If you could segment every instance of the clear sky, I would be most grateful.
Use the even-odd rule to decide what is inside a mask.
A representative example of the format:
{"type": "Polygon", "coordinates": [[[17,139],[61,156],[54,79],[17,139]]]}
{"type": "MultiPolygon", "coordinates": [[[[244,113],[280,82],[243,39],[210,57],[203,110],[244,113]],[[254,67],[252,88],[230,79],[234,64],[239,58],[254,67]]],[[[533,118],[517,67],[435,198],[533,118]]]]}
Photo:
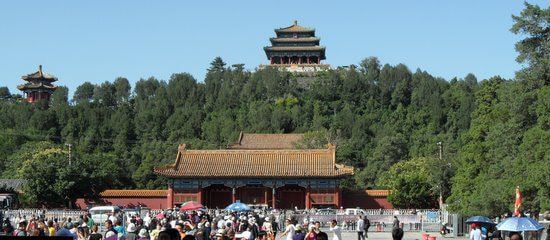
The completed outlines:
{"type": "MultiPolygon", "coordinates": [[[[302,25],[315,28],[323,46],[327,47],[327,63],[336,66],[356,64],[365,57],[376,56],[383,63],[395,64],[404,63],[413,71],[420,68],[434,75],[446,78],[463,77],[470,72],[482,79],[497,75],[510,79],[520,67],[515,61],[514,43],[521,38],[509,32],[512,22],[511,15],[521,13],[523,1],[512,0],[410,1],[262,1],[256,0],[240,1],[39,1],[3,1],[0,5],[0,86],[9,86],[11,93],[19,93],[15,86],[22,83],[21,76],[35,71],[40,63],[45,71],[59,77],[58,84],[68,86],[71,93],[84,81],[95,83],[114,80],[118,76],[125,76],[132,82],[152,76],[167,80],[172,73],[189,72],[201,82],[213,57],[220,56],[229,64],[242,63],[250,70],[267,61],[262,48],[269,44],[268,38],[274,36],[273,28],[290,26],[295,19],[302,25]]],[[[548,1],[528,1],[548,8],[548,1]]]]}

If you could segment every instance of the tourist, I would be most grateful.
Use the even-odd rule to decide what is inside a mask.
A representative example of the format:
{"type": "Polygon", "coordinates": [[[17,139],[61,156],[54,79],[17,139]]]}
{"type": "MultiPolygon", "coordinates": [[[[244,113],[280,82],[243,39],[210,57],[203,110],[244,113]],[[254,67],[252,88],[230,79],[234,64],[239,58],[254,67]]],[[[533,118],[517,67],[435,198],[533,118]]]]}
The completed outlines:
{"type": "Polygon", "coordinates": [[[149,228],[150,225],[152,220],[154,219],[150,217],[150,213],[148,213],[150,212],[146,213],[146,215],[143,219],[143,225],[148,228],[149,228]]]}
{"type": "Polygon", "coordinates": [[[185,227],[182,223],[176,223],[176,227],[175,228],[178,232],[180,236],[181,240],[182,239],[186,236],[185,227]]]}
{"type": "Polygon", "coordinates": [[[106,220],[104,224],[106,229],[105,236],[105,238],[109,238],[108,237],[107,235],[110,233],[113,233],[114,235],[118,235],[118,231],[113,227],[113,224],[111,220],[106,220]]]}
{"type": "Polygon", "coordinates": [[[205,240],[208,239],[212,231],[212,224],[210,215],[205,215],[207,216],[203,216],[203,220],[204,218],[205,220],[203,224],[204,229],[203,231],[203,235],[205,240]]]}
{"type": "Polygon", "coordinates": [[[251,233],[251,239],[256,239],[256,238],[259,234],[259,227],[257,223],[256,224],[256,219],[255,217],[251,217],[250,219],[249,217],[249,229],[251,233]]]}
{"type": "Polygon", "coordinates": [[[28,234],[30,229],[31,230],[32,230],[36,228],[36,219],[34,214],[32,214],[30,219],[28,223],[27,225],[26,223],[26,230],[28,234]]]}
{"type": "Polygon", "coordinates": [[[9,219],[10,218],[6,218],[3,223],[3,231],[7,237],[8,236],[9,236],[13,235],[14,229],[9,219]]]}
{"type": "Polygon", "coordinates": [[[206,219],[201,217],[200,221],[197,225],[196,228],[195,239],[200,240],[204,240],[206,239],[205,234],[206,229],[205,226],[207,221],[206,219]]]}
{"type": "Polygon", "coordinates": [[[45,233],[49,232],[48,228],[44,222],[45,221],[41,220],[38,223],[38,228],[36,230],[38,231],[38,235],[36,236],[47,236],[47,234],[45,233]]]}
{"type": "Polygon", "coordinates": [[[156,226],[156,228],[150,232],[150,239],[153,240],[157,240],[157,238],[162,228],[162,227],[161,223],[157,223],[156,226]]]}
{"type": "Polygon", "coordinates": [[[222,228],[218,229],[218,230],[214,236],[214,239],[217,240],[225,240],[225,233],[224,229],[220,229],[222,228]]]}
{"type": "Polygon", "coordinates": [[[314,226],[309,226],[308,231],[308,232],[305,237],[305,240],[317,240],[317,234],[315,230],[315,226],[313,225],[314,226]]]}
{"type": "Polygon", "coordinates": [[[54,222],[52,220],[48,220],[47,225],[48,232],[48,236],[55,236],[56,234],[56,228],[54,226],[54,222]]]}
{"type": "Polygon", "coordinates": [[[362,216],[358,216],[357,219],[358,219],[356,223],[356,229],[358,237],[358,240],[364,240],[365,238],[364,234],[364,230],[365,224],[363,219],[362,216]]]}
{"type": "Polygon", "coordinates": [[[95,224],[95,223],[90,213],[88,213],[87,217],[87,221],[86,223],[89,229],[93,229],[92,228],[95,224]]]}
{"type": "Polygon", "coordinates": [[[56,236],[72,237],[73,239],[77,239],[75,238],[78,237],[69,230],[73,228],[73,223],[69,222],[64,222],[63,225],[63,227],[58,230],[56,234],[56,236]]]}
{"type": "Polygon", "coordinates": [[[108,231],[105,235],[105,239],[103,240],[117,240],[119,239],[117,234],[115,232],[111,231],[109,233],[108,231]]]}
{"type": "Polygon", "coordinates": [[[114,229],[117,231],[119,239],[120,238],[121,238],[125,236],[126,234],[125,228],[122,225],[122,221],[117,219],[115,223],[114,229]]]}
{"type": "Polygon", "coordinates": [[[149,235],[147,229],[143,228],[139,231],[138,236],[139,238],[136,240],[149,240],[149,236],[148,238],[149,235]]]}
{"type": "Polygon", "coordinates": [[[518,232],[514,232],[510,234],[510,240],[523,240],[523,236],[519,233],[518,232]]]}
{"type": "Polygon", "coordinates": [[[234,228],[233,226],[233,222],[231,221],[227,222],[226,223],[225,234],[228,238],[232,239],[234,238],[236,233],[234,228]]]}
{"type": "Polygon", "coordinates": [[[341,232],[341,228],[338,225],[336,220],[332,220],[330,223],[330,230],[333,234],[333,240],[342,240],[341,232]]]}
{"type": "Polygon", "coordinates": [[[368,216],[364,216],[364,220],[363,218],[364,224],[364,238],[367,239],[368,237],[368,232],[371,225],[370,220],[366,217],[368,216]]]}
{"type": "Polygon", "coordinates": [[[249,225],[242,233],[238,234],[235,235],[235,238],[241,240],[252,240],[256,239],[252,237],[251,227],[249,225]]]}
{"type": "Polygon", "coordinates": [[[260,240],[275,240],[275,238],[269,237],[268,236],[266,232],[264,231],[260,231],[257,239],[260,240]]]}
{"type": "Polygon", "coordinates": [[[400,228],[400,222],[398,218],[396,217],[398,216],[394,216],[393,225],[392,227],[393,229],[400,228]]]}
{"type": "Polygon", "coordinates": [[[273,226],[271,220],[269,217],[266,217],[265,220],[262,225],[261,230],[266,232],[267,237],[273,237],[274,239],[273,226]]]}
{"type": "Polygon", "coordinates": [[[135,224],[133,223],[129,223],[126,230],[126,235],[125,239],[128,240],[136,240],[138,237],[136,231],[137,233],[137,228],[135,224]]]}
{"type": "Polygon", "coordinates": [[[295,234],[293,238],[293,240],[301,240],[305,239],[306,233],[303,232],[302,230],[303,230],[301,226],[300,225],[296,225],[295,227],[296,231],[295,229],[295,234]]]}
{"type": "Polygon", "coordinates": [[[99,232],[99,230],[98,225],[94,224],[91,228],[91,234],[89,236],[89,240],[100,240],[102,239],[102,235],[99,232]]]}
{"type": "Polygon", "coordinates": [[[271,218],[270,217],[272,227],[273,229],[272,234],[273,232],[273,235],[272,239],[276,239],[276,234],[277,236],[278,231],[280,231],[279,218],[279,216],[276,216],[275,219],[271,218]]]}
{"type": "Polygon", "coordinates": [[[164,226],[164,231],[163,229],[160,233],[159,231],[158,239],[161,240],[166,235],[170,236],[169,237],[168,239],[180,239],[181,237],[180,232],[174,228],[172,228],[171,224],[167,223],[164,226]]]}
{"type": "Polygon", "coordinates": [[[69,231],[73,234],[75,239],[77,239],[77,235],[78,229],[77,230],[78,226],[77,223],[73,223],[71,222],[69,226],[70,226],[69,229],[69,231]]]}
{"type": "Polygon", "coordinates": [[[13,235],[16,236],[27,236],[26,225],[26,221],[22,220],[20,220],[17,230],[14,231],[13,235]]]}
{"type": "Polygon", "coordinates": [[[404,233],[402,229],[400,228],[393,228],[392,231],[392,239],[395,240],[402,240],[404,235],[404,233]]]}
{"type": "Polygon", "coordinates": [[[292,224],[292,220],[290,219],[286,219],[285,222],[285,230],[282,235],[282,236],[286,236],[286,240],[293,240],[293,238],[295,234],[295,230],[296,230],[294,225],[292,224]]]}
{"type": "Polygon", "coordinates": [[[318,221],[316,221],[315,224],[315,231],[317,235],[317,240],[328,240],[328,236],[325,232],[321,231],[321,223],[318,221]]]}
{"type": "MultiPolygon", "coordinates": [[[[77,239],[80,240],[88,240],[88,235],[87,228],[82,227],[78,227],[77,230],[77,239]]],[[[84,225],[87,223],[83,223],[84,225]]]]}
{"type": "Polygon", "coordinates": [[[481,230],[480,230],[478,225],[476,224],[471,224],[470,239],[471,240],[482,240],[481,234],[481,230]]]}
{"type": "Polygon", "coordinates": [[[487,239],[488,235],[488,231],[487,227],[483,226],[482,225],[480,229],[481,231],[481,239],[483,240],[487,239]]]}
{"type": "Polygon", "coordinates": [[[118,218],[116,217],[114,212],[113,212],[109,215],[108,220],[109,220],[113,223],[116,223],[118,220],[118,218]]]}

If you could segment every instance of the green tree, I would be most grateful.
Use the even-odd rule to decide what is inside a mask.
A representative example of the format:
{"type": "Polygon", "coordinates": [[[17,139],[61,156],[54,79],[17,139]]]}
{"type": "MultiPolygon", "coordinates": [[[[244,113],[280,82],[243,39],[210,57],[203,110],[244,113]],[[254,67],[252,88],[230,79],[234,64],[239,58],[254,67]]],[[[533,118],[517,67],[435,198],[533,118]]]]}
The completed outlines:
{"type": "Polygon", "coordinates": [[[379,186],[392,190],[387,200],[389,200],[395,208],[405,208],[409,209],[414,208],[419,208],[424,209],[437,207],[437,191],[438,186],[435,185],[435,180],[432,173],[437,160],[429,158],[414,158],[409,160],[397,163],[390,168],[388,172],[384,173],[379,181],[379,186]]]}
{"type": "Polygon", "coordinates": [[[550,44],[548,44],[550,41],[550,7],[544,8],[524,2],[525,7],[519,16],[512,16],[514,23],[510,31],[516,34],[520,34],[526,37],[520,41],[515,45],[516,50],[519,54],[516,60],[520,63],[527,63],[527,67],[518,72],[518,79],[525,81],[528,88],[533,89],[550,84],[550,44]]]}
{"type": "Polygon", "coordinates": [[[84,83],[77,87],[77,88],[73,96],[73,100],[75,103],[88,102],[92,101],[94,93],[94,89],[95,87],[92,83],[88,82],[84,82],[84,83]]]}
{"type": "Polygon", "coordinates": [[[10,94],[9,88],[5,87],[0,87],[0,99],[8,99],[12,97],[11,92],[10,94]]]}

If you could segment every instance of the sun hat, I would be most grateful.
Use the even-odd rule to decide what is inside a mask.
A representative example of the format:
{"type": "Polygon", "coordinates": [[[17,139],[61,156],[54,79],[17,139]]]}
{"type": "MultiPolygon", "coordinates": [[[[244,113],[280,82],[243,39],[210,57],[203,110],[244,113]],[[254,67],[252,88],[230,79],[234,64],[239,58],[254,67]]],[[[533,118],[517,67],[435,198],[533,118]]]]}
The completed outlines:
{"type": "Polygon", "coordinates": [[[148,234],[147,229],[143,228],[139,231],[139,232],[138,236],[144,238],[148,236],[148,234]]]}
{"type": "Polygon", "coordinates": [[[127,227],[127,232],[131,232],[134,233],[138,230],[137,229],[134,223],[130,223],[127,227]]]}

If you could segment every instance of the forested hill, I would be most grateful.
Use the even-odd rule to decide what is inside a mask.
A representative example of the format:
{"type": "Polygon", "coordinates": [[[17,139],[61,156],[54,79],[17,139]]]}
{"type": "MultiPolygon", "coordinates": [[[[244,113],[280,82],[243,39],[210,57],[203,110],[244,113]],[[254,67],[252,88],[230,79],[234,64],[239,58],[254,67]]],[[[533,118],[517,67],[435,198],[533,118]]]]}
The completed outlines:
{"type": "Polygon", "coordinates": [[[73,97],[68,99],[68,90],[62,86],[55,92],[50,103],[27,104],[21,101],[4,90],[0,101],[0,171],[3,178],[28,178],[25,201],[29,204],[43,203],[49,205],[72,201],[81,194],[91,196],[106,188],[165,188],[165,180],[153,174],[152,167],[174,162],[178,143],[185,143],[193,149],[222,148],[235,141],[240,131],[255,133],[307,133],[308,143],[320,144],[329,141],[337,144],[337,161],[356,167],[356,174],[342,184],[348,189],[389,188],[395,190],[390,199],[397,207],[432,207],[440,191],[455,210],[466,213],[500,213],[513,207],[514,188],[519,185],[524,193],[526,210],[550,209],[550,113],[550,92],[548,72],[548,10],[527,4],[522,16],[516,17],[512,31],[526,35],[526,39],[518,43],[519,61],[527,65],[514,79],[503,79],[497,76],[479,81],[473,74],[448,80],[432,76],[426,71],[409,69],[406,65],[383,65],[374,57],[367,58],[355,66],[319,73],[317,79],[305,87],[297,83],[295,75],[269,68],[252,72],[244,70],[243,65],[228,66],[220,57],[213,60],[203,82],[185,73],[174,74],[167,80],[152,78],[138,80],[133,87],[123,77],[96,85],[85,81],[77,88],[73,97]],[[442,143],[443,160],[438,160],[438,142],[442,143]],[[72,144],[70,163],[67,144],[72,144]]]}

